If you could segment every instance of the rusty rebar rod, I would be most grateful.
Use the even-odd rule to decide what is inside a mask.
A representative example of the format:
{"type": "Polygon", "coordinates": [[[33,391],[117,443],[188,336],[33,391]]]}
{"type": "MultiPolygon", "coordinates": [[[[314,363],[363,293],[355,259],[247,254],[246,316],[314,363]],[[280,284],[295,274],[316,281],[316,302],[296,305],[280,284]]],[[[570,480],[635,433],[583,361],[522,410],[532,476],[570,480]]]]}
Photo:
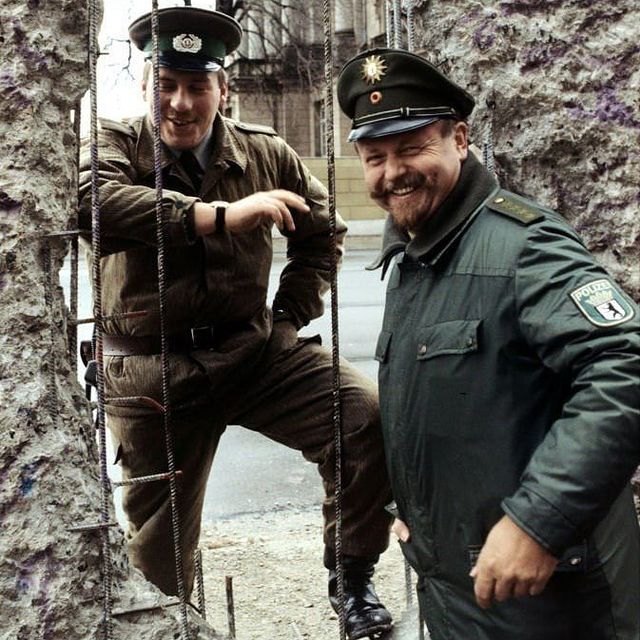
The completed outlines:
{"type": "Polygon", "coordinates": [[[225,579],[228,623],[229,634],[232,639],[236,639],[235,609],[234,607],[233,584],[233,576],[226,576],[225,579]]]}
{"type": "MultiPolygon", "coordinates": [[[[97,63],[99,52],[98,40],[100,13],[97,0],[89,0],[89,40],[88,45],[89,57],[90,93],[90,155],[91,177],[91,243],[93,256],[92,277],[94,304],[94,315],[97,319],[95,326],[96,387],[98,403],[96,418],[101,490],[100,499],[101,523],[109,523],[111,501],[111,488],[108,476],[107,466],[105,406],[104,402],[105,392],[102,341],[103,329],[101,320],[102,308],[102,277],[100,264],[101,248],[101,220],[100,213],[97,97],[97,63]]],[[[113,566],[109,537],[107,527],[100,530],[101,536],[103,601],[102,636],[105,640],[113,640],[113,599],[112,588],[113,566]]]]}
{"type": "Polygon", "coordinates": [[[112,521],[110,522],[89,524],[70,527],[66,529],[68,532],[79,533],[95,531],[98,531],[118,526],[117,522],[112,521]]]}
{"type": "Polygon", "coordinates": [[[405,557],[404,562],[405,578],[405,582],[406,598],[407,608],[411,607],[413,603],[413,596],[412,573],[412,569],[409,563],[405,557]]]}
{"type": "Polygon", "coordinates": [[[72,230],[67,230],[55,232],[44,234],[37,236],[43,239],[61,239],[78,237],[82,232],[81,230],[77,229],[70,229],[72,230]]]}
{"type": "MultiPolygon", "coordinates": [[[[120,487],[145,484],[160,481],[166,481],[171,478],[171,474],[167,472],[168,473],[162,473],[144,476],[117,481],[112,481],[112,485],[115,487],[120,487]]],[[[182,471],[179,470],[174,473],[178,477],[182,477],[182,471]]]]}
{"type": "Polygon", "coordinates": [[[166,608],[180,605],[180,599],[175,597],[170,597],[164,602],[156,602],[145,604],[141,604],[136,606],[124,608],[117,608],[113,610],[113,617],[156,610],[162,610],[166,608]]]}
{"type": "Polygon", "coordinates": [[[130,406],[133,404],[144,405],[155,410],[159,413],[164,413],[164,406],[155,399],[145,396],[129,396],[127,397],[109,397],[105,398],[105,404],[112,406],[130,406]]]}
{"type": "MultiPolygon", "coordinates": [[[[135,311],[119,313],[108,315],[102,316],[102,321],[123,319],[127,319],[143,317],[149,313],[145,310],[141,310],[139,311],[135,311]]],[[[97,322],[95,317],[88,317],[86,318],[76,319],[69,320],[76,325],[89,324],[97,322]]]]}
{"type": "Polygon", "coordinates": [[[167,468],[170,475],[168,482],[170,505],[171,527],[175,565],[177,594],[180,600],[180,613],[182,633],[182,640],[189,640],[189,630],[187,612],[188,603],[182,552],[181,518],[176,475],[174,443],[174,436],[172,427],[170,370],[167,325],[168,292],[166,272],[166,225],[163,201],[162,152],[161,131],[159,37],[160,32],[158,0],[152,0],[151,7],[152,65],[153,79],[152,108],[153,132],[153,151],[155,186],[155,207],[158,287],[159,325],[160,332],[161,400],[167,468]]]}
{"type": "Polygon", "coordinates": [[[194,555],[197,592],[198,607],[201,617],[206,620],[206,607],[203,573],[203,566],[202,553],[201,549],[197,549],[194,555]]]}
{"type": "Polygon", "coordinates": [[[56,337],[54,312],[53,290],[54,286],[53,279],[53,272],[51,252],[51,245],[46,241],[42,246],[42,252],[44,267],[44,277],[43,284],[45,305],[49,316],[49,339],[47,359],[48,375],[46,400],[47,410],[53,423],[57,425],[58,417],[58,396],[56,374],[55,339],[56,337]]]}

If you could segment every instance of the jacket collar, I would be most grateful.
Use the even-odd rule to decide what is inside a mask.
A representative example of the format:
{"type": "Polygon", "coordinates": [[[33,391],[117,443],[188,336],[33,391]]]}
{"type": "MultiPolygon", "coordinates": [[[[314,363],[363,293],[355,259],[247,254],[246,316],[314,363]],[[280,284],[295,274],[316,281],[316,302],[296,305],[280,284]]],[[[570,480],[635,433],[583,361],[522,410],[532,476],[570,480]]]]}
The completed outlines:
{"type": "Polygon", "coordinates": [[[433,265],[442,257],[458,238],[465,231],[482,208],[486,200],[499,189],[497,181],[470,152],[463,163],[458,181],[435,215],[423,225],[413,239],[402,229],[394,223],[392,217],[388,216],[383,234],[383,247],[377,258],[367,269],[375,269],[383,265],[383,278],[394,255],[404,251],[409,258],[433,265]]]}
{"type": "MultiPolygon", "coordinates": [[[[244,173],[247,163],[247,156],[242,147],[235,131],[229,121],[219,114],[214,120],[211,139],[211,154],[207,169],[214,164],[234,165],[244,173]]],[[[154,172],[153,124],[149,114],[131,123],[138,135],[136,150],[137,165],[141,178],[154,172]]],[[[163,169],[178,162],[178,159],[165,144],[161,144],[161,165],[163,169]]]]}

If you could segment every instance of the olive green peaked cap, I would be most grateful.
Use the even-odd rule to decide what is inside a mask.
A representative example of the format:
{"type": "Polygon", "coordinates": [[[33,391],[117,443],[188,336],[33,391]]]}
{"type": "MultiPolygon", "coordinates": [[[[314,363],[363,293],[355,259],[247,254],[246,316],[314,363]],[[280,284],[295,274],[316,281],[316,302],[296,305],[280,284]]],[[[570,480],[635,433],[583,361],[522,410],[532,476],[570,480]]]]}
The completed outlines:
{"type": "MultiPolygon", "coordinates": [[[[160,9],[158,13],[159,32],[158,37],[159,46],[158,57],[160,66],[189,71],[198,71],[215,72],[222,68],[225,56],[237,48],[242,38],[242,28],[236,20],[221,12],[186,6],[160,9]]],[[[152,58],[152,13],[147,13],[134,21],[129,27],[129,37],[137,48],[144,52],[146,60],[152,58]]]]}
{"type": "Polygon", "coordinates": [[[348,141],[394,134],[424,126],[442,118],[466,119],[471,113],[475,104],[473,97],[422,57],[404,50],[380,48],[360,53],[345,64],[340,73],[337,87],[338,99],[341,109],[352,121],[352,129],[348,141]]]}

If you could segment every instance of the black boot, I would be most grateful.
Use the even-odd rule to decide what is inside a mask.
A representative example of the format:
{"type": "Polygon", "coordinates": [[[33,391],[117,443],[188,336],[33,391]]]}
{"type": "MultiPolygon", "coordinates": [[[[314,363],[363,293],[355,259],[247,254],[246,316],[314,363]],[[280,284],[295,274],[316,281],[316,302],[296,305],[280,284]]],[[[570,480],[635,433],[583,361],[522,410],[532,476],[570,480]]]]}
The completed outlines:
{"type": "MultiPolygon", "coordinates": [[[[355,640],[386,632],[392,628],[392,619],[390,614],[380,601],[375,591],[371,579],[374,573],[374,568],[379,556],[366,556],[362,557],[343,555],[344,581],[345,629],[349,640],[355,640]]],[[[325,565],[329,570],[328,594],[330,602],[334,610],[339,616],[339,606],[337,590],[337,576],[335,568],[335,558],[333,550],[326,548],[324,557],[325,565]]]]}

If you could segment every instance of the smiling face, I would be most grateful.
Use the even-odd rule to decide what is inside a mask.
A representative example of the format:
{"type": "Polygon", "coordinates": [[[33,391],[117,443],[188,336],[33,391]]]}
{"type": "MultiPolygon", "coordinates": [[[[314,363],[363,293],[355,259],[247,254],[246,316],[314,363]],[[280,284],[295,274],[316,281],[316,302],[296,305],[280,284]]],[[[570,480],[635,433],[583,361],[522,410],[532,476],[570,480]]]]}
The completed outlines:
{"type": "Polygon", "coordinates": [[[364,177],[372,199],[390,213],[397,224],[410,231],[415,231],[432,216],[452,190],[459,178],[462,161],[467,157],[467,125],[463,122],[454,122],[441,120],[416,130],[375,138],[357,140],[356,147],[364,169],[364,177]]]}
{"type": "MultiPolygon", "coordinates": [[[[163,142],[174,149],[185,150],[194,148],[203,140],[210,130],[220,106],[224,104],[227,94],[227,86],[215,73],[183,71],[161,67],[159,73],[160,110],[161,115],[160,134],[163,142]]],[[[147,73],[143,81],[143,91],[151,115],[153,111],[153,86],[151,81],[151,74],[147,73]]]]}

